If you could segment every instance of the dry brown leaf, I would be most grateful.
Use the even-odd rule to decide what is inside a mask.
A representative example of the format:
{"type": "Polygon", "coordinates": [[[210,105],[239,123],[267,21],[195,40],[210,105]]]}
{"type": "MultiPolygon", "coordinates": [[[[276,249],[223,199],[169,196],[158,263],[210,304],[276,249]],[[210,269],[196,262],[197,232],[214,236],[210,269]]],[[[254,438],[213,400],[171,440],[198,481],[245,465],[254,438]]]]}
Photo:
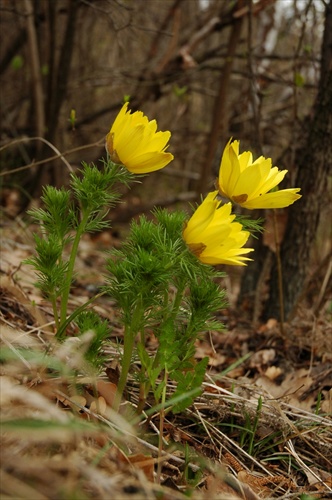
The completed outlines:
{"type": "Polygon", "coordinates": [[[47,321],[44,315],[40,309],[35,305],[33,305],[30,299],[28,299],[16,282],[9,276],[0,276],[0,286],[3,296],[7,294],[13,298],[17,303],[17,309],[21,311],[27,318],[31,318],[35,324],[46,329],[46,330],[51,331],[50,327],[44,325],[47,325],[47,321]]]}
{"type": "Polygon", "coordinates": [[[293,371],[288,374],[279,386],[264,375],[260,376],[256,381],[256,385],[267,391],[269,395],[276,399],[287,398],[287,402],[292,406],[310,411],[315,402],[315,398],[312,394],[304,400],[301,399],[302,394],[309,388],[311,387],[313,380],[309,373],[309,370],[305,369],[298,369],[300,370],[293,371]]]}
{"type": "Polygon", "coordinates": [[[287,220],[288,216],[288,212],[281,210],[274,210],[268,212],[266,216],[265,225],[263,233],[263,242],[265,246],[268,246],[274,253],[276,250],[276,245],[275,236],[274,223],[276,223],[277,228],[278,240],[278,244],[282,243],[286,227],[287,220]]]}
{"type": "Polygon", "coordinates": [[[117,387],[114,383],[99,379],[96,384],[98,393],[103,397],[107,404],[111,407],[113,406],[114,399],[117,387]]]}
{"type": "Polygon", "coordinates": [[[215,351],[211,346],[210,344],[200,342],[196,347],[195,358],[200,359],[207,357],[209,358],[208,365],[209,366],[213,366],[215,367],[223,364],[226,360],[226,356],[220,353],[215,351]]]}
{"type": "Polygon", "coordinates": [[[100,396],[97,400],[92,401],[91,405],[90,406],[90,411],[97,414],[102,415],[106,415],[107,404],[104,398],[100,396]]]}
{"type": "Polygon", "coordinates": [[[269,366],[265,371],[264,375],[270,379],[272,381],[277,379],[283,372],[283,370],[279,367],[272,365],[273,366],[269,366]]]}
{"type": "Polygon", "coordinates": [[[326,483],[328,486],[332,487],[332,476],[326,472],[313,466],[311,467],[303,468],[302,472],[303,471],[307,477],[307,478],[309,485],[313,486],[314,487],[318,490],[326,487],[320,482],[316,480],[320,478],[322,482],[326,483]]]}
{"type": "Polygon", "coordinates": [[[85,397],[84,397],[80,395],[74,395],[69,397],[71,398],[67,399],[66,398],[59,395],[58,396],[59,401],[60,401],[63,405],[68,406],[75,410],[80,409],[80,406],[85,407],[87,402],[85,397]]]}
{"type": "Polygon", "coordinates": [[[278,324],[278,321],[274,318],[270,318],[267,322],[262,325],[258,328],[258,332],[261,333],[267,332],[276,328],[278,324]]]}
{"type": "Polygon", "coordinates": [[[321,482],[316,482],[312,484],[311,485],[310,491],[319,491],[323,493],[326,493],[326,484],[331,490],[332,488],[332,477],[331,474],[328,478],[323,480],[325,484],[324,484],[321,482]]]}
{"type": "Polygon", "coordinates": [[[274,361],[276,356],[276,352],[275,349],[270,348],[272,349],[263,349],[254,353],[250,360],[250,367],[258,369],[260,371],[262,371],[263,367],[269,364],[273,361],[274,361]]]}
{"type": "Polygon", "coordinates": [[[324,396],[324,401],[321,402],[321,410],[322,412],[332,416],[332,388],[328,390],[330,391],[322,391],[322,395],[324,396]]]}
{"type": "Polygon", "coordinates": [[[125,456],[119,453],[119,460],[124,463],[129,463],[139,469],[143,471],[148,480],[153,482],[154,478],[154,469],[155,459],[151,456],[139,453],[129,456],[125,456]]]}

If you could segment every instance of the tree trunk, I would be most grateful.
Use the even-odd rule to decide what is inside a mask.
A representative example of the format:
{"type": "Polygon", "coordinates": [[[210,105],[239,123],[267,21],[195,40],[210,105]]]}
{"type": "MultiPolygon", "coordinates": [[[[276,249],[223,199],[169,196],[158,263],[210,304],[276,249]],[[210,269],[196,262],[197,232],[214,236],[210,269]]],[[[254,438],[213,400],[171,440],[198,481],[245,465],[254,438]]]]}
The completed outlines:
{"type": "MultiPolygon", "coordinates": [[[[326,4],[325,23],[322,47],[321,72],[318,92],[312,116],[303,127],[303,131],[306,141],[300,143],[306,145],[301,149],[297,149],[295,161],[298,168],[297,178],[293,186],[301,188],[302,198],[288,209],[288,220],[284,239],[281,248],[281,255],[283,282],[284,308],[285,318],[289,317],[296,306],[308,276],[310,261],[310,255],[319,222],[322,204],[326,198],[326,193],[328,176],[332,173],[332,6],[331,1],[326,4]]],[[[275,262],[271,274],[269,299],[264,308],[264,318],[273,317],[279,318],[279,299],[277,271],[275,262]]]]}

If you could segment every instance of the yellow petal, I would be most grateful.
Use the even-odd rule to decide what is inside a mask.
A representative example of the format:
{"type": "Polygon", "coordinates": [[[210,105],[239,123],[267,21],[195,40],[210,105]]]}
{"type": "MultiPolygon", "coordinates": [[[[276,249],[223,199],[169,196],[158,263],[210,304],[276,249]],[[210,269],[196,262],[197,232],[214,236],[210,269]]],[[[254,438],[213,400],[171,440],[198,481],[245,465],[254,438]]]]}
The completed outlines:
{"type": "Polygon", "coordinates": [[[239,155],[239,151],[240,141],[237,140],[233,140],[232,142],[232,138],[231,138],[228,144],[230,144],[230,146],[233,150],[234,152],[237,156],[239,155]]]}
{"type": "Polygon", "coordinates": [[[253,156],[252,158],[252,153],[248,151],[246,151],[239,155],[238,157],[240,165],[240,168],[241,172],[242,172],[252,164],[253,156]]]}
{"type": "Polygon", "coordinates": [[[219,175],[219,186],[222,192],[229,198],[229,193],[233,193],[237,182],[241,173],[240,165],[236,151],[238,151],[238,141],[234,141],[233,143],[229,143],[227,144],[223,154],[220,166],[219,175]]]}
{"type": "MultiPolygon", "coordinates": [[[[247,265],[245,261],[250,261],[253,259],[239,255],[235,256],[227,255],[222,254],[219,250],[214,253],[207,253],[203,252],[199,257],[200,261],[203,263],[213,265],[234,265],[243,266],[247,265]]],[[[254,249],[248,249],[252,251],[254,249]]]]}
{"type": "Polygon", "coordinates": [[[202,243],[201,239],[201,234],[213,219],[215,210],[218,203],[216,200],[217,191],[209,193],[202,203],[198,207],[188,222],[183,232],[183,236],[185,240],[189,243],[202,243]]]}
{"type": "Polygon", "coordinates": [[[158,151],[162,152],[167,148],[167,144],[171,136],[171,132],[165,131],[167,132],[159,132],[155,133],[148,141],[146,136],[145,135],[144,140],[140,146],[140,154],[142,154],[146,152],[158,151]]]}
{"type": "Polygon", "coordinates": [[[234,197],[237,197],[241,195],[247,194],[248,200],[256,196],[256,191],[259,195],[262,191],[262,187],[265,183],[269,175],[271,168],[271,160],[269,159],[257,165],[251,165],[244,170],[239,177],[235,189],[230,193],[233,200],[236,201],[234,197]]]}
{"type": "Polygon", "coordinates": [[[137,111],[131,114],[131,125],[134,126],[139,125],[143,125],[146,127],[148,126],[149,122],[148,118],[144,115],[142,111],[137,111]]]}
{"type": "Polygon", "coordinates": [[[122,107],[120,111],[116,117],[111,128],[111,132],[112,132],[122,126],[123,123],[126,119],[127,108],[128,106],[128,102],[122,106],[122,107]]]}
{"type": "Polygon", "coordinates": [[[287,189],[269,193],[265,194],[250,201],[248,201],[242,204],[243,208],[254,209],[266,209],[273,208],[273,209],[286,207],[292,204],[302,196],[297,193],[301,190],[298,188],[290,188],[292,189],[287,189]]]}
{"type": "Polygon", "coordinates": [[[280,184],[280,183],[284,178],[286,174],[289,171],[285,170],[279,171],[278,167],[273,167],[271,169],[267,179],[261,185],[256,187],[257,188],[253,190],[251,194],[250,199],[256,198],[261,195],[267,193],[280,184]]]}
{"type": "Polygon", "coordinates": [[[174,156],[170,153],[156,151],[147,153],[137,156],[133,157],[132,160],[127,161],[124,163],[127,169],[132,172],[137,174],[141,174],[148,173],[158,170],[164,167],[173,160],[174,156]]]}
{"type": "Polygon", "coordinates": [[[139,151],[140,146],[144,138],[144,127],[139,125],[138,125],[133,128],[127,129],[123,133],[118,135],[114,131],[113,142],[113,147],[117,152],[119,157],[124,165],[127,166],[127,161],[135,156],[139,151]]]}

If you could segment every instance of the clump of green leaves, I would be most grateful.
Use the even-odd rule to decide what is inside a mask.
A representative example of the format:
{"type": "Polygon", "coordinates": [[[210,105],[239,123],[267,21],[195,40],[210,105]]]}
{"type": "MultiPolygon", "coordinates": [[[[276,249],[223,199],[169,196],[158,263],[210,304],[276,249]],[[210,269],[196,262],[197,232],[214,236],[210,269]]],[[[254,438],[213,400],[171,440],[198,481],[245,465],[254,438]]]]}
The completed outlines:
{"type": "Polygon", "coordinates": [[[141,362],[140,383],[140,401],[138,407],[139,413],[144,407],[148,393],[152,391],[156,404],[163,402],[168,381],[172,380],[176,386],[175,392],[171,396],[173,412],[179,412],[188,407],[199,393],[206,369],[208,358],[199,361],[195,360],[195,343],[200,333],[209,329],[221,328],[221,324],[214,319],[214,313],[225,305],[225,295],[218,283],[221,274],[211,267],[203,264],[189,251],[182,237],[182,231],[186,216],[183,212],[169,212],[165,210],[155,210],[153,222],[142,215],[138,222],[132,221],[130,235],[120,250],[113,251],[107,265],[110,276],[108,282],[107,291],[117,302],[121,310],[124,327],[124,347],[121,372],[116,403],[118,406],[125,386],[137,339],[137,353],[141,362]],[[154,355],[149,355],[145,349],[146,336],[152,332],[158,341],[158,348],[154,355]]]}
{"type": "Polygon", "coordinates": [[[35,208],[28,212],[41,228],[41,235],[35,233],[36,255],[25,261],[35,268],[38,278],[36,285],[40,288],[45,297],[51,301],[53,309],[58,339],[64,335],[64,327],[67,323],[67,313],[69,294],[73,279],[75,262],[81,237],[86,233],[100,231],[110,226],[110,222],[106,217],[109,210],[119,199],[118,183],[128,184],[133,176],[124,168],[109,161],[102,161],[101,168],[83,163],[83,168],[76,173],[71,174],[69,189],[58,189],[51,186],[44,187],[42,196],[43,208],[35,208]]]}
{"type": "MultiPolygon", "coordinates": [[[[181,235],[187,215],[180,211],[154,210],[152,221],[144,216],[132,222],[129,236],[120,250],[113,250],[107,262],[109,277],[104,292],[115,298],[122,315],[124,330],[124,341],[121,373],[114,407],[118,408],[126,384],[134,352],[139,356],[141,368],[137,375],[140,385],[139,414],[144,408],[149,394],[153,395],[156,405],[171,408],[173,412],[180,412],[189,406],[200,392],[207,365],[207,358],[197,361],[195,357],[195,343],[202,331],[221,328],[221,324],[214,319],[214,313],[225,305],[224,292],[217,283],[221,275],[212,267],[201,263],[188,249],[181,235]],[[159,346],[154,354],[149,354],[146,349],[146,338],[153,333],[159,346]],[[167,394],[170,380],[174,388],[173,394],[167,394]]],[[[99,369],[104,361],[101,355],[102,344],[108,334],[107,324],[95,313],[86,309],[92,299],[78,308],[68,317],[68,300],[74,274],[75,264],[80,240],[85,233],[99,231],[109,227],[110,222],[106,217],[109,210],[119,199],[118,183],[128,184],[134,177],[126,169],[109,161],[103,161],[101,168],[83,163],[83,168],[76,173],[72,173],[68,189],[45,186],[42,197],[43,207],[34,209],[29,212],[33,219],[40,224],[41,232],[35,235],[36,255],[26,261],[36,269],[38,277],[37,285],[52,303],[58,339],[62,339],[70,322],[75,321],[81,337],[91,331],[92,338],[85,345],[84,358],[99,369]]]]}

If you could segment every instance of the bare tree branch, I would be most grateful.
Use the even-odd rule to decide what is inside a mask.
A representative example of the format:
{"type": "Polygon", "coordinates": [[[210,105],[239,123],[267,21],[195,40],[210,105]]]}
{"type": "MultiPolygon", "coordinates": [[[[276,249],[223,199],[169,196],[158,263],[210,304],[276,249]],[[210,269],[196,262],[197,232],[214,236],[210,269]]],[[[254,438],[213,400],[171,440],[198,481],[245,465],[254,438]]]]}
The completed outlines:
{"type": "MultiPolygon", "coordinates": [[[[31,0],[24,0],[24,4],[27,16],[26,20],[27,24],[27,30],[28,42],[31,64],[31,83],[34,101],[36,125],[36,135],[43,137],[45,132],[45,121],[44,108],[43,91],[41,75],[42,75],[41,70],[39,56],[38,44],[36,31],[34,23],[34,14],[31,0]]],[[[42,143],[38,143],[37,147],[42,143]]]]}

